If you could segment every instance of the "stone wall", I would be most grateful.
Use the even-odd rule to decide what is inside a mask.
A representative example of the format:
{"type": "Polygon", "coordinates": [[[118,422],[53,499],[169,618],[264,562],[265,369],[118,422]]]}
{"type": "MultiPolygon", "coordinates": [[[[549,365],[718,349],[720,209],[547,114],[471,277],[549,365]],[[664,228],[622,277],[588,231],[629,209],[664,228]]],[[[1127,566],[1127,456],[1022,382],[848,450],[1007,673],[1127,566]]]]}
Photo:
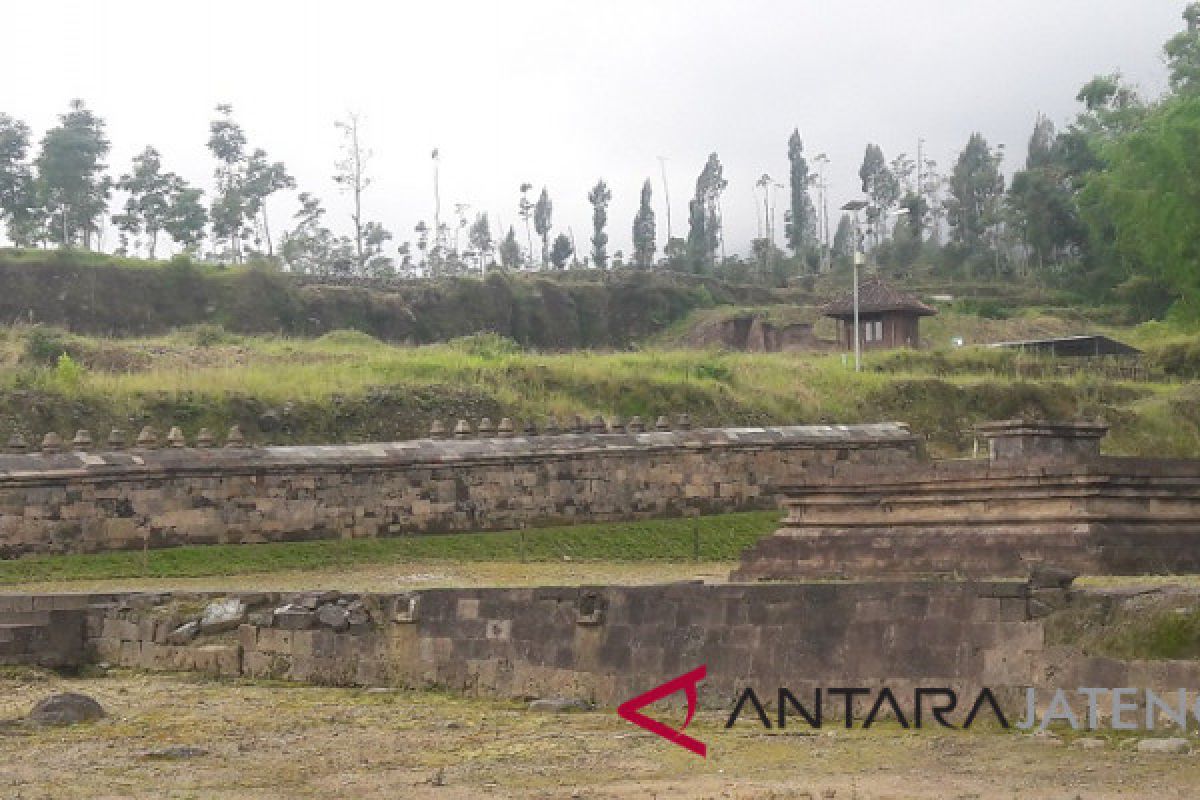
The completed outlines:
{"type": "Polygon", "coordinates": [[[902,425],[878,425],[685,430],[632,433],[581,433],[527,437],[416,441],[345,446],[306,447],[137,449],[99,453],[82,451],[0,455],[0,555],[83,552],[190,544],[233,543],[503,529],[528,526],[772,508],[778,505],[781,487],[807,473],[832,470],[839,463],[901,464],[912,460],[917,441],[902,425]]]}
{"type": "MultiPolygon", "coordinates": [[[[180,636],[180,625],[196,620],[205,599],[192,595],[133,595],[110,606],[91,626],[90,652],[99,661],[146,669],[200,671],[216,675],[282,679],[321,684],[440,688],[473,695],[505,698],[570,697],[610,707],[704,664],[709,672],[700,696],[704,706],[729,708],[734,695],[750,685],[768,695],[782,685],[804,693],[821,686],[888,687],[911,696],[912,688],[946,686],[971,693],[988,686],[1010,700],[1024,687],[1071,688],[1085,686],[1200,689],[1200,661],[1126,661],[1090,656],[1047,635],[1055,620],[1074,611],[1088,616],[1090,631],[1103,623],[1090,607],[1101,593],[1000,582],[962,583],[884,582],[774,585],[678,585],[639,587],[427,590],[408,594],[341,597],[329,592],[292,596],[246,594],[241,626],[218,633],[180,636]]],[[[1177,601],[1195,609],[1199,599],[1193,594],[1177,601]]],[[[1143,591],[1127,602],[1147,603],[1143,591]]]]}
{"type": "Polygon", "coordinates": [[[797,580],[893,577],[1009,578],[1027,576],[1038,567],[1053,567],[1084,575],[1188,574],[1200,571],[1200,462],[1095,457],[1068,463],[953,461],[916,465],[906,470],[840,469],[788,489],[787,516],[780,530],[745,552],[734,580],[797,580]]]}

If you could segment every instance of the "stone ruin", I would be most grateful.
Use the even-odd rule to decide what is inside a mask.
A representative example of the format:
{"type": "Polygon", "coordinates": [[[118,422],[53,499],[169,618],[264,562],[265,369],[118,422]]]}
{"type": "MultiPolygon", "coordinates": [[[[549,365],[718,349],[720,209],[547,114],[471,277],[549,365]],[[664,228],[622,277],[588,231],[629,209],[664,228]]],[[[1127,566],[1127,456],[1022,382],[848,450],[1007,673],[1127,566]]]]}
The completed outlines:
{"type": "Polygon", "coordinates": [[[737,581],[906,578],[989,578],[1026,576],[1040,567],[1091,575],[1144,575],[1200,572],[1200,461],[1109,457],[1100,454],[1100,442],[1108,429],[1102,424],[1011,421],[982,425],[976,430],[988,443],[988,458],[926,462],[899,469],[840,464],[830,472],[806,474],[783,490],[787,515],[780,529],[746,552],[732,578],[737,581]]]}

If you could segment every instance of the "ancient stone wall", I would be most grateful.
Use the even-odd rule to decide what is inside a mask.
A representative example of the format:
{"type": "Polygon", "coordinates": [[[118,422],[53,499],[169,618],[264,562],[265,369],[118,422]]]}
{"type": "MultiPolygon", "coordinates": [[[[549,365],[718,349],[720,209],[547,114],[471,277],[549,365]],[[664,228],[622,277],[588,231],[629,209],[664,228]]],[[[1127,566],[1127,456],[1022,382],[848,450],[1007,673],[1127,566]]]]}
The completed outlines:
{"type": "MultiPolygon", "coordinates": [[[[1011,701],[1023,687],[1137,687],[1168,690],[1200,688],[1200,663],[1193,661],[1127,661],[1091,656],[1048,635],[1054,620],[1094,601],[1096,592],[1001,582],[963,583],[878,583],[679,586],[428,590],[407,594],[339,597],[335,591],[294,596],[244,595],[244,608],[206,634],[180,628],[196,622],[206,599],[188,595],[130,596],[91,620],[89,647],[92,659],[144,669],[201,671],[216,675],[283,679],[322,684],[441,688],[473,695],[507,698],[570,697],[610,707],[703,664],[709,672],[700,696],[702,705],[729,708],[735,695],[749,685],[768,695],[781,685],[799,692],[830,686],[890,687],[911,697],[913,688],[947,686],[971,695],[986,686],[1011,701]]],[[[1195,607],[1195,595],[1179,600],[1195,607]]],[[[1088,616],[1092,630],[1100,618],[1088,616]]]]}
{"type": "Polygon", "coordinates": [[[97,453],[65,446],[57,438],[47,444],[48,452],[0,455],[0,555],[85,552],[192,544],[257,542],[501,529],[561,523],[630,519],[776,507],[782,485],[844,463],[881,465],[910,463],[917,441],[902,425],[875,425],[573,433],[524,437],[493,430],[497,438],[434,439],[348,446],[237,448],[186,447],[179,434],[165,450],[142,446],[129,450],[97,453]]]}
{"type": "Polygon", "coordinates": [[[964,460],[915,465],[908,469],[840,468],[787,489],[788,514],[780,530],[745,551],[734,580],[794,580],[874,578],[1017,578],[1041,567],[1053,567],[1087,575],[1191,574],[1200,571],[1200,462],[1094,457],[1065,462],[964,460]]]}

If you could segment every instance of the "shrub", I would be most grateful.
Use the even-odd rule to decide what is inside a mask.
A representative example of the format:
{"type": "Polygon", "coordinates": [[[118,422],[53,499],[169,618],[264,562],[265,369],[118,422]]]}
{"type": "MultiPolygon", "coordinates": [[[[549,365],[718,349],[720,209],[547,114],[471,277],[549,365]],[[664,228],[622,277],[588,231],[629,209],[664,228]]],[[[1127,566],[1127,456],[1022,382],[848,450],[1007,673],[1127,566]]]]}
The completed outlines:
{"type": "Polygon", "coordinates": [[[54,371],[54,382],[62,389],[69,391],[77,389],[81,383],[85,370],[81,365],[64,352],[58,356],[54,371]]]}
{"type": "Polygon", "coordinates": [[[363,346],[380,344],[379,340],[372,336],[361,331],[350,329],[337,329],[324,334],[316,339],[321,344],[345,346],[363,346]]]}
{"type": "Polygon", "coordinates": [[[498,358],[502,356],[513,355],[522,352],[520,344],[513,339],[494,333],[489,332],[469,335],[452,339],[448,342],[449,346],[466,354],[488,359],[498,358]]]}
{"type": "Polygon", "coordinates": [[[59,357],[68,352],[69,346],[68,334],[64,331],[39,325],[34,327],[27,333],[23,358],[27,362],[47,366],[55,364],[59,357]]]}
{"type": "Polygon", "coordinates": [[[1145,355],[1147,363],[1153,368],[1161,369],[1166,375],[1184,379],[1195,379],[1200,377],[1200,337],[1193,338],[1147,347],[1145,355]]]}
{"type": "Polygon", "coordinates": [[[240,337],[230,333],[221,325],[205,323],[187,327],[181,330],[188,342],[199,347],[210,347],[240,341],[240,337]]]}

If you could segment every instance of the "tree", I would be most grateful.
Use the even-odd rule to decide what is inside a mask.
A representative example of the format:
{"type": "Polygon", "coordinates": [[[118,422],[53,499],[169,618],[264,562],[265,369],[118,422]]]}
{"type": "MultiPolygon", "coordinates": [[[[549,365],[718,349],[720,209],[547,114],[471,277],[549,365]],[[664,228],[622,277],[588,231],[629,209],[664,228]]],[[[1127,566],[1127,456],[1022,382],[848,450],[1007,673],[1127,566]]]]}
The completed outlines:
{"type": "Polygon", "coordinates": [[[850,214],[843,214],[840,219],[832,243],[832,254],[835,264],[842,266],[849,266],[856,248],[854,233],[854,225],[850,214]]]}
{"type": "Polygon", "coordinates": [[[520,268],[522,261],[521,254],[521,250],[516,238],[514,229],[511,225],[509,230],[499,247],[499,256],[502,267],[506,269],[516,269],[520,268]]]}
{"type": "Polygon", "coordinates": [[[381,223],[372,221],[367,223],[362,229],[363,247],[362,255],[356,260],[361,275],[377,278],[392,277],[395,273],[394,261],[384,254],[386,243],[393,238],[392,234],[383,227],[381,223]]]}
{"type": "Polygon", "coordinates": [[[656,247],[656,226],[655,213],[652,207],[652,182],[648,177],[642,186],[639,208],[634,218],[632,232],[635,265],[642,269],[647,269],[652,266],[654,254],[656,247]]]}
{"type": "Polygon", "coordinates": [[[949,182],[950,195],[947,202],[948,219],[953,228],[952,239],[962,247],[965,256],[976,254],[985,248],[985,237],[998,222],[999,201],[1004,191],[1004,179],[999,169],[999,157],[992,150],[981,133],[973,133],[957,162],[949,182]]]}
{"type": "Polygon", "coordinates": [[[788,245],[795,255],[799,255],[810,248],[816,239],[816,212],[808,191],[812,181],[807,162],[804,156],[803,143],[797,128],[789,139],[788,146],[790,194],[790,208],[785,233],[788,245]]]}
{"type": "Polygon", "coordinates": [[[31,131],[27,124],[0,112],[0,219],[6,223],[9,238],[19,246],[30,246],[39,239],[37,225],[30,225],[37,216],[35,212],[37,205],[32,167],[27,161],[31,140],[31,131]]]}
{"type": "Polygon", "coordinates": [[[294,216],[295,224],[292,230],[285,233],[281,242],[281,256],[292,271],[310,274],[348,274],[352,272],[356,263],[356,254],[352,244],[347,238],[335,236],[323,223],[325,211],[317,198],[307,193],[301,193],[299,197],[301,208],[294,216]]]}
{"type": "Polygon", "coordinates": [[[362,195],[371,184],[371,180],[366,173],[366,166],[372,155],[370,151],[363,148],[359,136],[359,115],[350,112],[345,119],[336,121],[335,126],[343,133],[342,158],[335,165],[334,181],[346,192],[351,194],[353,203],[352,218],[354,229],[355,248],[360,269],[365,269],[367,258],[364,239],[364,230],[366,226],[362,211],[362,195]]]}
{"type": "Polygon", "coordinates": [[[210,123],[210,134],[207,147],[219,163],[214,172],[216,188],[210,211],[210,217],[214,239],[220,242],[227,242],[234,261],[242,261],[242,242],[247,234],[248,200],[245,193],[246,137],[242,128],[233,119],[231,105],[221,104],[215,107],[219,117],[210,123]]]}
{"type": "Polygon", "coordinates": [[[1144,127],[1104,145],[1103,152],[1108,168],[1089,176],[1081,198],[1083,212],[1095,239],[1111,242],[1114,258],[1123,267],[1117,279],[1144,276],[1163,283],[1176,300],[1172,313],[1191,322],[1200,318],[1200,236],[1200,202],[1194,189],[1200,180],[1200,150],[1195,146],[1200,134],[1200,97],[1187,95],[1171,99],[1152,112],[1144,127]]]}
{"type": "Polygon", "coordinates": [[[559,234],[555,239],[550,252],[550,259],[556,268],[560,270],[566,269],[567,263],[574,253],[574,248],[569,237],[565,234],[559,234]]]}
{"type": "Polygon", "coordinates": [[[863,193],[869,197],[871,202],[867,212],[867,220],[875,245],[883,241],[883,221],[900,198],[901,193],[899,181],[889,167],[881,147],[876,144],[868,144],[865,151],[864,159],[859,172],[863,193]]]}
{"type": "Polygon", "coordinates": [[[689,228],[686,246],[688,268],[693,272],[703,272],[709,267],[711,260],[709,245],[710,239],[707,228],[707,219],[704,202],[699,197],[693,197],[689,202],[689,228]]]}
{"type": "Polygon", "coordinates": [[[114,216],[113,221],[121,231],[135,237],[144,233],[147,238],[147,248],[149,259],[155,257],[159,233],[165,230],[173,238],[179,233],[185,246],[196,243],[194,223],[196,212],[192,204],[198,204],[199,192],[188,188],[183,179],[175,173],[162,171],[161,154],[153,146],[148,146],[132,161],[132,171],[120,177],[115,187],[129,194],[123,214],[114,216]]]}
{"type": "Polygon", "coordinates": [[[530,222],[534,213],[534,204],[528,199],[527,194],[532,188],[532,184],[525,182],[520,185],[521,198],[519,202],[518,214],[524,221],[527,238],[527,250],[529,261],[533,261],[532,240],[530,228],[530,222]]]}
{"type": "Polygon", "coordinates": [[[282,162],[270,162],[264,149],[256,149],[251,155],[246,166],[245,193],[249,219],[261,222],[262,237],[266,240],[268,258],[273,256],[273,246],[267,211],[267,199],[273,194],[282,190],[295,188],[296,182],[288,173],[282,162]]]}
{"type": "Polygon", "coordinates": [[[98,234],[100,218],[106,209],[112,183],[104,173],[106,167],[104,160],[110,149],[103,121],[86,108],[81,99],[71,101],[69,112],[60,116],[60,124],[48,131],[42,139],[40,152],[36,160],[38,196],[50,219],[49,238],[65,246],[79,245],[90,248],[93,235],[98,234]]]}
{"type": "Polygon", "coordinates": [[[1040,114],[1029,142],[1025,169],[1014,174],[1007,200],[1012,218],[1025,246],[1041,267],[1048,261],[1055,262],[1067,251],[1082,245],[1086,234],[1080,221],[1069,169],[1063,158],[1063,151],[1053,123],[1040,114]]]}
{"type": "Polygon", "coordinates": [[[485,272],[489,256],[494,247],[488,214],[482,211],[477,216],[469,231],[469,240],[471,248],[478,254],[480,269],[481,273],[485,272]]]}
{"type": "Polygon", "coordinates": [[[600,180],[589,193],[588,199],[593,207],[592,259],[597,268],[603,269],[607,268],[608,262],[607,246],[609,238],[605,230],[607,223],[607,209],[612,197],[611,192],[604,181],[600,180]]]}
{"type": "Polygon", "coordinates": [[[429,244],[429,229],[427,224],[423,219],[414,226],[414,231],[417,235],[417,247],[421,255],[421,266],[424,270],[427,264],[427,251],[429,244]]]}
{"type": "Polygon", "coordinates": [[[547,190],[544,186],[539,196],[534,212],[534,223],[535,229],[542,241],[542,265],[543,269],[547,266],[549,250],[549,234],[551,229],[553,208],[547,190]]]}
{"type": "Polygon", "coordinates": [[[208,215],[201,201],[203,190],[189,187],[180,179],[173,188],[166,216],[162,225],[163,230],[179,245],[187,252],[196,252],[203,241],[208,220],[208,215]]]}
{"type": "Polygon", "coordinates": [[[688,250],[693,272],[711,271],[715,265],[715,257],[721,241],[721,229],[720,198],[729,183],[723,178],[723,168],[716,153],[711,153],[697,180],[695,194],[689,204],[689,223],[688,250]]]}
{"type": "Polygon", "coordinates": [[[667,268],[673,271],[685,271],[688,267],[688,244],[686,239],[679,237],[671,237],[664,248],[664,256],[667,262],[667,268]]]}
{"type": "Polygon", "coordinates": [[[219,117],[210,123],[210,135],[207,146],[219,163],[215,171],[216,189],[210,213],[214,239],[229,244],[231,256],[236,261],[243,260],[243,241],[254,232],[254,225],[261,225],[262,236],[266,241],[268,257],[274,254],[266,207],[268,197],[279,190],[294,188],[295,182],[281,162],[271,162],[263,149],[256,149],[247,155],[247,141],[243,128],[233,120],[231,105],[222,104],[215,107],[219,117]]]}
{"type": "Polygon", "coordinates": [[[1183,13],[1183,17],[1187,24],[1187,29],[1170,39],[1164,47],[1169,71],[1170,86],[1176,93],[1191,94],[1200,91],[1200,3],[1194,2],[1189,4],[1183,13]]]}

